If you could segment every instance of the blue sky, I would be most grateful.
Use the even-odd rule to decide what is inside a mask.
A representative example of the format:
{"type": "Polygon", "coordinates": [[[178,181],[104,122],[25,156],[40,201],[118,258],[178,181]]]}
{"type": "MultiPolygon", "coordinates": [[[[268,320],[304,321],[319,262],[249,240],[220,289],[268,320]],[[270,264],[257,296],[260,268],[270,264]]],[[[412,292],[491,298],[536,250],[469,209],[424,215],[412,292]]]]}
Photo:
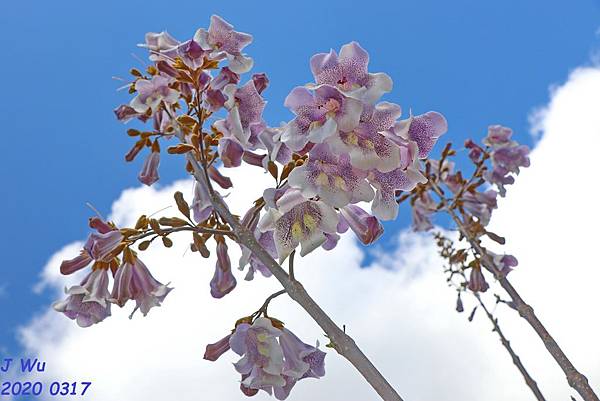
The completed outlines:
{"type": "MultiPolygon", "coordinates": [[[[110,77],[127,75],[128,68],[140,65],[130,53],[145,54],[135,46],[147,31],[167,30],[180,40],[192,36],[198,27],[207,26],[211,13],[220,14],[240,30],[254,35],[254,43],[246,49],[255,60],[255,71],[265,71],[272,81],[265,95],[269,104],[264,118],[274,126],[291,116],[281,103],[291,88],[311,80],[308,62],[311,55],[356,39],[371,53],[371,71],[386,71],[394,80],[395,88],[386,98],[420,114],[431,109],[444,113],[451,126],[446,138],[460,144],[468,136],[480,136],[489,124],[500,123],[514,128],[519,140],[530,143],[528,113],[548,100],[548,86],[565,80],[570,69],[586,62],[600,42],[597,32],[600,22],[600,1],[587,0],[573,2],[545,1],[425,1],[353,2],[329,1],[277,2],[216,2],[180,1],[172,3],[147,0],[122,2],[28,1],[4,3],[0,17],[1,76],[5,79],[0,124],[5,133],[0,168],[4,196],[0,199],[4,228],[0,245],[3,257],[0,279],[0,312],[0,346],[18,354],[14,329],[48,304],[47,296],[31,292],[40,271],[53,251],[87,234],[88,200],[105,214],[123,189],[137,185],[138,162],[127,166],[122,157],[131,144],[122,125],[113,118],[112,109],[128,97],[114,90],[121,84],[110,77]]],[[[181,160],[175,158],[162,162],[161,179],[166,183],[182,177],[181,160]]],[[[409,224],[405,213],[387,230],[392,231],[409,224]]]]}

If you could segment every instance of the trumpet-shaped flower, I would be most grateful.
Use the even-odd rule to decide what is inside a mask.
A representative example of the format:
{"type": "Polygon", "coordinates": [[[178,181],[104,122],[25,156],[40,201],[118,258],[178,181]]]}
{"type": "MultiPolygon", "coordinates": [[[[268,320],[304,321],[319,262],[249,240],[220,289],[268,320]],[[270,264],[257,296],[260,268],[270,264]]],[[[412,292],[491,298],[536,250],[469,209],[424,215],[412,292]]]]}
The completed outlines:
{"type": "Polygon", "coordinates": [[[67,300],[55,302],[52,307],[57,311],[63,313],[70,319],[75,320],[80,327],[88,327],[103,320],[107,317],[111,315],[109,299],[110,295],[108,288],[109,279],[107,269],[100,268],[96,268],[85,277],[80,285],[73,286],[64,292],[68,295],[67,300]]]}
{"type": "Polygon", "coordinates": [[[338,129],[347,132],[352,131],[358,124],[363,108],[362,102],[346,96],[333,86],[324,85],[315,89],[313,94],[304,87],[295,87],[285,99],[284,105],[289,108],[296,114],[296,118],[287,124],[281,138],[284,143],[295,151],[300,151],[308,142],[320,143],[336,133],[338,129]]]}
{"type": "Polygon", "coordinates": [[[241,53],[242,49],[252,42],[252,36],[248,34],[234,31],[233,26],[228,23],[220,17],[216,15],[212,15],[210,25],[208,31],[202,28],[197,31],[193,39],[199,43],[202,48],[207,50],[212,49],[211,58],[216,59],[222,59],[227,58],[229,62],[229,66],[230,70],[238,74],[249,71],[253,65],[253,60],[245,55],[241,53]]]}
{"type": "Polygon", "coordinates": [[[352,42],[342,46],[339,55],[332,49],[329,53],[320,53],[313,56],[310,61],[311,69],[317,85],[328,84],[336,87],[350,96],[354,97],[368,103],[374,103],[385,93],[391,91],[393,85],[391,79],[387,74],[381,73],[377,73],[373,74],[368,72],[369,54],[356,42],[352,42]]]}
{"type": "Polygon", "coordinates": [[[233,365],[237,371],[246,377],[241,381],[243,385],[252,389],[263,389],[270,393],[273,387],[280,387],[286,384],[281,374],[284,366],[283,351],[277,339],[282,333],[281,329],[274,328],[269,318],[259,317],[252,324],[244,323],[238,324],[230,339],[230,346],[233,351],[243,357],[233,365]]]}
{"type": "Polygon", "coordinates": [[[137,303],[134,312],[139,309],[145,317],[152,307],[159,306],[172,289],[166,285],[162,284],[155,279],[142,261],[130,251],[125,250],[124,261],[118,269],[116,273],[111,296],[111,302],[115,303],[121,307],[125,305],[128,300],[133,300],[137,303]]]}
{"type": "Polygon", "coordinates": [[[168,105],[176,102],[179,97],[179,92],[169,87],[170,79],[161,75],[154,75],[151,80],[143,79],[136,80],[135,87],[138,94],[130,103],[130,105],[137,113],[147,113],[150,109],[152,113],[156,112],[159,106],[163,101],[168,105]]]}
{"type": "Polygon", "coordinates": [[[342,207],[348,204],[363,201],[370,202],[374,196],[374,191],[366,180],[367,173],[352,166],[349,154],[336,155],[330,152],[328,144],[319,144],[310,151],[308,161],[301,166],[294,168],[287,179],[290,187],[299,189],[303,196],[308,199],[317,196],[324,202],[333,207],[342,207]]]}
{"type": "Polygon", "coordinates": [[[400,142],[406,143],[400,137],[394,138],[388,131],[393,127],[396,120],[401,114],[400,106],[386,102],[382,102],[374,106],[365,106],[361,115],[359,125],[353,131],[341,131],[337,134],[332,136],[328,141],[335,153],[349,153],[352,165],[363,170],[377,169],[382,172],[388,172],[400,167],[400,142]]]}
{"type": "Polygon", "coordinates": [[[274,230],[275,245],[280,262],[286,259],[289,254],[299,245],[301,245],[301,256],[304,256],[325,243],[327,239],[325,233],[335,234],[338,221],[337,212],[330,206],[321,201],[308,200],[302,196],[300,191],[291,189],[277,200],[277,208],[270,208],[260,221],[258,227],[262,232],[274,230]]]}

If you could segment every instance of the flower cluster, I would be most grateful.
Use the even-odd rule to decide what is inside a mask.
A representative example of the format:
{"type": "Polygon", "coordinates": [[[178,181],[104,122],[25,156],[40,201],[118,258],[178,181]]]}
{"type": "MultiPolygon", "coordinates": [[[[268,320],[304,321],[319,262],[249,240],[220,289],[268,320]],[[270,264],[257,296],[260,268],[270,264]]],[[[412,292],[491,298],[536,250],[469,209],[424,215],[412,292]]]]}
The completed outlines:
{"type": "Polygon", "coordinates": [[[150,309],[161,304],[171,289],[168,285],[163,285],[155,279],[145,265],[127,245],[125,236],[112,223],[108,223],[99,218],[95,217],[90,219],[90,226],[96,230],[90,234],[80,255],[70,260],[63,261],[60,267],[61,274],[69,275],[86,267],[91,264],[91,271],[79,284],[64,290],[68,296],[64,301],[55,302],[53,306],[55,310],[63,313],[82,327],[88,327],[103,320],[111,314],[111,304],[116,304],[122,308],[128,300],[135,301],[136,305],[132,314],[139,309],[145,317],[150,309]],[[109,270],[114,278],[112,291],[109,291],[109,270]],[[118,255],[123,251],[123,261],[119,260],[118,255]]]}
{"type": "MultiPolygon", "coordinates": [[[[433,160],[429,161],[432,172],[439,183],[449,189],[454,198],[453,206],[457,206],[470,217],[475,217],[478,225],[484,227],[488,225],[493,210],[497,208],[497,195],[505,197],[506,191],[505,185],[515,183],[514,175],[518,175],[521,167],[528,167],[530,164],[528,147],[511,140],[512,130],[498,125],[490,126],[481,146],[471,140],[465,141],[465,147],[468,151],[469,159],[474,163],[476,168],[471,179],[465,179],[461,171],[455,171],[455,164],[446,158],[455,152],[447,149],[442,163],[433,160]],[[486,184],[484,190],[477,190],[482,184],[486,184]],[[491,168],[487,165],[490,161],[491,168]]],[[[413,228],[418,231],[427,231],[433,227],[429,218],[438,210],[438,204],[428,191],[424,191],[422,187],[416,190],[416,196],[413,201],[413,228]]]]}
{"type": "Polygon", "coordinates": [[[307,378],[319,378],[325,375],[324,364],[325,353],[317,347],[304,343],[278,320],[265,317],[258,317],[253,321],[245,319],[240,320],[233,332],[217,342],[207,346],[204,358],[211,361],[215,361],[222,355],[230,349],[242,358],[233,365],[241,377],[240,389],[246,396],[253,396],[261,390],[273,395],[279,400],[284,400],[298,381],[307,378]]]}
{"type": "MultiPolygon", "coordinates": [[[[511,139],[512,129],[498,125],[488,127],[488,132],[481,146],[470,139],[465,142],[468,157],[476,168],[469,179],[465,178],[461,171],[456,171],[455,164],[449,159],[457,153],[449,145],[442,151],[442,160],[428,160],[425,173],[428,179],[427,184],[419,185],[408,195],[402,195],[400,201],[410,197],[412,207],[413,229],[417,231],[427,231],[433,228],[432,218],[438,211],[447,212],[459,226],[462,235],[472,241],[477,241],[479,249],[473,250],[477,257],[465,266],[470,269],[467,288],[475,292],[485,292],[489,287],[482,271],[485,267],[497,277],[506,276],[518,262],[513,255],[497,255],[481,246],[480,237],[485,236],[501,244],[505,243],[503,238],[487,230],[493,210],[497,208],[497,197],[506,195],[505,185],[513,184],[522,167],[530,166],[529,148],[511,139]]],[[[463,262],[465,255],[461,253],[458,261],[463,262]]]]}

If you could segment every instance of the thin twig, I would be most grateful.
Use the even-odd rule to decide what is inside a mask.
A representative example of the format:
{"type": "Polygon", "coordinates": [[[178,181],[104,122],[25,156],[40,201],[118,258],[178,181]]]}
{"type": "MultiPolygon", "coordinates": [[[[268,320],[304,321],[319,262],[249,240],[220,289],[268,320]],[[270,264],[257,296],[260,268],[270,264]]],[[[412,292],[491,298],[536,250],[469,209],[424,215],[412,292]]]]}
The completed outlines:
{"type": "MultiPolygon", "coordinates": [[[[506,277],[496,266],[493,260],[480,244],[465,227],[462,220],[458,217],[454,210],[450,208],[444,208],[456,224],[459,230],[479,255],[483,262],[484,267],[496,277],[502,287],[512,299],[512,304],[522,318],[526,320],[538,335],[549,352],[563,371],[565,373],[568,384],[580,394],[584,401],[600,401],[598,397],[590,386],[586,377],[576,369],[572,363],[536,315],[533,308],[525,302],[506,277]]],[[[443,193],[434,180],[430,179],[431,186],[438,195],[443,198],[443,193]]]]}

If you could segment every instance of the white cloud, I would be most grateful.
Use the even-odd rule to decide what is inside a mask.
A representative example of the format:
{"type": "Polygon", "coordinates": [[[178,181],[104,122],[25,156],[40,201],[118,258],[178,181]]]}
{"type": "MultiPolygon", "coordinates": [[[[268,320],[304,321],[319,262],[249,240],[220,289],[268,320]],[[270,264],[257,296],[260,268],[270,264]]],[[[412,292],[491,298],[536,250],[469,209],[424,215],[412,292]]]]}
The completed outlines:
{"type": "MultiPolygon", "coordinates": [[[[406,400],[529,400],[533,398],[482,314],[471,323],[454,311],[454,293],[446,287],[433,243],[426,237],[404,233],[398,237],[396,250],[378,258],[371,269],[359,269],[363,254],[348,234],[334,252],[317,252],[297,262],[296,274],[326,311],[350,333],[406,400]]],[[[551,101],[539,123],[545,133],[532,155],[532,167],[522,173],[493,220],[493,229],[509,239],[506,250],[518,256],[521,265],[510,276],[574,362],[590,378],[592,385],[600,385],[600,350],[597,346],[599,303],[596,288],[600,278],[594,231],[600,224],[596,207],[595,151],[600,148],[600,70],[581,69],[574,72],[566,84],[554,90],[551,101]]],[[[221,300],[210,299],[208,288],[215,260],[204,260],[187,251],[183,240],[170,250],[151,248],[143,258],[161,281],[171,281],[175,288],[162,307],[151,311],[147,318],[126,319],[130,309],[114,309],[113,316],[101,324],[83,330],[53,311],[36,318],[21,331],[26,350],[49,362],[43,380],[93,380],[89,398],[105,401],[204,400],[244,400],[236,385],[238,378],[230,363],[236,358],[230,353],[213,363],[202,360],[205,345],[222,337],[237,318],[258,308],[266,295],[277,289],[276,280],[259,277],[249,283],[240,279],[235,291],[221,300]]],[[[509,309],[498,307],[499,319],[512,343],[549,399],[568,399],[572,392],[558,369],[528,326],[509,309]]],[[[326,399],[331,401],[377,399],[375,395],[348,363],[330,351],[326,359],[327,376],[319,381],[302,381],[294,390],[289,400],[326,399]]],[[[172,204],[171,194],[176,188],[190,194],[190,182],[181,181],[161,190],[142,188],[126,190],[113,207],[113,217],[119,224],[131,224],[136,215],[151,212],[172,204]]],[[[281,297],[272,302],[271,314],[280,318],[305,341],[324,340],[321,331],[291,300],[281,297]]],[[[257,198],[263,178],[237,170],[233,177],[237,186],[233,197],[234,211],[243,212],[241,205],[257,198]]],[[[78,244],[66,247],[53,256],[42,274],[45,285],[61,290],[65,280],[57,274],[59,260],[75,255],[78,244]]],[[[255,400],[271,399],[261,393],[255,400]]]]}

